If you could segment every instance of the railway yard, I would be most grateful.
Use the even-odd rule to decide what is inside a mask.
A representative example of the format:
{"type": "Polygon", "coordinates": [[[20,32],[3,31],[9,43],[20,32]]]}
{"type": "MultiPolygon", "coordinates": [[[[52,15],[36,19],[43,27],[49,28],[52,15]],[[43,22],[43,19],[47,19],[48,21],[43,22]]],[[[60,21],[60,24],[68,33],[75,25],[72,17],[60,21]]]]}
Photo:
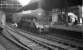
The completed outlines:
{"type": "Polygon", "coordinates": [[[82,12],[83,8],[82,0],[0,0],[0,50],[83,50],[83,10],[82,12]]]}
{"type": "MultiPolygon", "coordinates": [[[[76,38],[71,38],[64,36],[59,35],[55,34],[57,35],[43,34],[33,33],[29,32],[19,29],[16,28],[11,26],[6,26],[6,29],[3,30],[3,36],[4,36],[9,39],[9,40],[13,42],[19,46],[21,46],[21,48],[24,48],[26,50],[79,50],[83,49],[83,43],[81,42],[83,42],[81,38],[81,40],[76,38]]],[[[19,48],[19,47],[18,46],[18,48],[19,48]]]]}

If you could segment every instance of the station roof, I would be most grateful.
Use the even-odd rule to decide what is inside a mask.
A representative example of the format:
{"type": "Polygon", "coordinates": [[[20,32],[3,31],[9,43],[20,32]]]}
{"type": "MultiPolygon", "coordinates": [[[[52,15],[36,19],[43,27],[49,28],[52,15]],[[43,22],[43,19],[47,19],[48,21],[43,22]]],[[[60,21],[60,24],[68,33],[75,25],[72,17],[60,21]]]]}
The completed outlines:
{"type": "Polygon", "coordinates": [[[42,1],[41,5],[43,9],[47,10],[51,10],[53,8],[64,8],[74,6],[78,5],[82,5],[82,0],[42,0],[42,1]]]}
{"type": "MultiPolygon", "coordinates": [[[[40,5],[43,9],[47,10],[51,10],[53,8],[64,8],[77,5],[82,5],[82,0],[41,0],[41,5],[40,5]]],[[[1,1],[3,2],[0,2],[0,4],[2,3],[5,4],[3,3],[8,4],[14,4],[12,5],[3,5],[1,9],[1,5],[0,5],[0,9],[5,10],[7,12],[15,12],[24,10],[28,10],[31,9],[29,10],[33,9],[37,9],[38,7],[38,3],[34,1],[35,3],[30,4],[25,6],[26,7],[22,7],[17,1],[18,0],[0,0],[1,1]],[[17,5],[16,6],[16,4],[17,4],[17,5]]],[[[37,1],[39,0],[35,0],[37,1]]]]}

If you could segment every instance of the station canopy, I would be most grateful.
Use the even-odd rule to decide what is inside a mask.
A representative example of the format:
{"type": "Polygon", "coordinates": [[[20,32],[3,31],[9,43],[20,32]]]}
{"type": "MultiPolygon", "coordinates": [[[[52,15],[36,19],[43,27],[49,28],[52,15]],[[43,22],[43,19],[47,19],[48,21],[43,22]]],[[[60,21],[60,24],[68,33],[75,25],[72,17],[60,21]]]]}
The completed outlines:
{"type": "Polygon", "coordinates": [[[39,1],[40,1],[40,7],[44,9],[45,10],[51,10],[53,8],[65,8],[70,6],[81,5],[82,5],[82,0],[0,0],[0,9],[2,9],[6,11],[6,12],[10,12],[21,11],[24,9],[27,10],[32,9],[36,9],[38,7],[38,3],[33,3],[39,1]]]}
{"type": "Polygon", "coordinates": [[[26,8],[29,9],[32,8],[35,5],[36,6],[35,2],[39,1],[39,0],[0,0],[0,10],[6,11],[5,12],[16,12],[19,11],[20,9],[25,9],[26,8]],[[32,5],[34,3],[34,5],[32,5]],[[26,7],[24,8],[24,7],[26,7]],[[29,7],[28,7],[29,6],[29,7]],[[28,7],[28,8],[27,7],[28,7]]]}
{"type": "Polygon", "coordinates": [[[65,8],[78,5],[82,5],[82,0],[42,0],[41,5],[43,9],[47,10],[51,10],[53,8],[65,8]]]}

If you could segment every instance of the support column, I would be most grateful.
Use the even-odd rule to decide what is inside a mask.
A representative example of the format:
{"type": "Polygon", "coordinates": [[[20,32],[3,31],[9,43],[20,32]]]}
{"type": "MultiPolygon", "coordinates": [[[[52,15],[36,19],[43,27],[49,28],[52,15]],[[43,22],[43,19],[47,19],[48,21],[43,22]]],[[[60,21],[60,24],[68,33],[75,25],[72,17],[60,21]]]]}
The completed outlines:
{"type": "Polygon", "coordinates": [[[82,17],[83,12],[82,14],[83,9],[82,11],[82,6],[78,6],[79,10],[79,14],[80,20],[80,24],[83,24],[83,20],[82,22],[83,19],[83,15],[82,17]]]}
{"type": "Polygon", "coordinates": [[[0,25],[2,28],[5,24],[6,26],[6,16],[4,12],[2,11],[0,11],[0,25]]]}

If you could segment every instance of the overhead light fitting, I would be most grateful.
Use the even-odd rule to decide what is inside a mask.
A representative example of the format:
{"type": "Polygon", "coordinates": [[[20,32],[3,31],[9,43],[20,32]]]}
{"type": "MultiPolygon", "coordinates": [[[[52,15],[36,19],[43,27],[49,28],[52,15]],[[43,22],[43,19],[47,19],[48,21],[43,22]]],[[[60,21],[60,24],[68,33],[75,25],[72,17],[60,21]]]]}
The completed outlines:
{"type": "Polygon", "coordinates": [[[19,3],[23,6],[25,6],[29,4],[31,0],[18,0],[19,3]]]}

